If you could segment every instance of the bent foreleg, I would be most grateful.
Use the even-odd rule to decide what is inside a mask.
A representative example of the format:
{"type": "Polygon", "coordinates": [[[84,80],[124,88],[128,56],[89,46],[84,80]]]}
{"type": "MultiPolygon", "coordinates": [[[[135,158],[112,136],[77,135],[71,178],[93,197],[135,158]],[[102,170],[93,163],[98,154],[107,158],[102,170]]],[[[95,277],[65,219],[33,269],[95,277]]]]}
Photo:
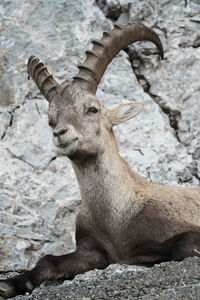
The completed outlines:
{"type": "Polygon", "coordinates": [[[75,275],[80,274],[92,269],[96,268],[101,269],[105,268],[108,264],[106,256],[104,252],[99,249],[88,244],[81,243],[75,252],[65,255],[59,256],[47,255],[42,258],[39,261],[33,269],[15,277],[7,280],[0,281],[0,295],[6,298],[12,297],[20,294],[24,294],[31,291],[38,286],[43,282],[49,280],[55,280],[61,278],[70,279],[74,278],[75,275]]]}

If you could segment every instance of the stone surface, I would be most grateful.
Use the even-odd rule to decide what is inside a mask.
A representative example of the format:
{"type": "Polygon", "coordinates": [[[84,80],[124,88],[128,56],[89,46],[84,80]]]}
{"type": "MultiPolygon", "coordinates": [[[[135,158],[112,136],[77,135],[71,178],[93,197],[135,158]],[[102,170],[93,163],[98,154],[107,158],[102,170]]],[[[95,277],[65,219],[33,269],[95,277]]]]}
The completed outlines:
{"type": "MultiPolygon", "coordinates": [[[[199,1],[174,1],[162,0],[151,1],[105,0],[101,1],[85,0],[31,1],[18,0],[14,1],[5,0],[0,3],[0,48],[1,52],[0,65],[0,214],[0,271],[18,270],[32,267],[43,254],[62,254],[74,249],[74,219],[80,205],[80,196],[75,176],[69,161],[65,158],[56,156],[47,119],[47,104],[34,83],[27,80],[26,66],[28,57],[33,54],[39,57],[48,67],[59,82],[65,82],[77,73],[76,65],[84,60],[84,51],[92,46],[88,43],[91,38],[99,38],[104,30],[111,29],[113,20],[123,23],[130,21],[138,21],[152,27],[161,37],[165,51],[165,60],[159,61],[154,45],[150,43],[138,43],[130,47],[127,53],[121,52],[108,68],[100,85],[97,95],[108,108],[131,101],[145,103],[144,111],[134,119],[115,128],[121,154],[141,176],[150,180],[173,185],[200,186],[200,120],[199,116],[200,102],[199,66],[200,44],[199,31],[200,21],[199,17],[200,7],[199,1]]],[[[196,293],[198,288],[192,276],[191,281],[183,284],[189,284],[188,291],[196,293]]],[[[189,269],[195,268],[196,259],[186,262],[189,269]]],[[[178,300],[179,290],[176,295],[168,293],[178,300]]],[[[180,287],[180,293],[186,289],[180,287]]],[[[123,273],[129,272],[127,267],[123,273]]],[[[178,263],[172,266],[180,267],[178,263]]]]}
{"type": "Polygon", "coordinates": [[[1,76],[0,119],[0,129],[1,145],[0,150],[1,200],[2,204],[0,208],[0,229],[1,235],[0,248],[3,254],[0,261],[0,269],[22,269],[32,266],[37,261],[39,256],[49,253],[66,253],[74,248],[74,219],[80,203],[80,196],[74,173],[67,158],[57,157],[52,143],[52,136],[47,119],[47,103],[41,95],[33,82],[27,80],[26,66],[28,57],[33,54],[39,57],[50,66],[58,80],[65,81],[77,72],[76,64],[84,57],[84,51],[91,37],[110,27],[103,14],[92,1],[81,1],[77,2],[71,1],[48,1],[48,5],[41,1],[27,1],[19,0],[14,2],[10,1],[3,1],[0,6],[1,19],[1,50],[3,54],[0,64],[1,76]]]}
{"type": "Polygon", "coordinates": [[[78,299],[83,300],[102,299],[118,299],[122,300],[127,299],[138,299],[145,300],[149,299],[170,300],[174,299],[181,300],[195,300],[200,298],[200,259],[195,257],[191,258],[187,258],[182,262],[163,263],[152,268],[147,268],[135,266],[119,265],[110,265],[106,270],[94,270],[81,275],[77,275],[74,280],[70,281],[48,283],[44,284],[39,288],[35,289],[31,295],[19,296],[12,298],[18,300],[38,299],[43,300],[50,299],[48,300],[78,299]]]}

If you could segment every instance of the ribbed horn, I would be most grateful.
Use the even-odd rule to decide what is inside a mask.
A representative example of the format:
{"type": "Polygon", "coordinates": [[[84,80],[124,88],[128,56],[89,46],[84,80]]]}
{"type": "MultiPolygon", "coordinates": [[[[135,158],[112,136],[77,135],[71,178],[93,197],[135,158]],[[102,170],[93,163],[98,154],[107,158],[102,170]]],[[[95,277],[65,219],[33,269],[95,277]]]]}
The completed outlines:
{"type": "Polygon", "coordinates": [[[32,78],[35,82],[42,93],[48,101],[51,101],[54,97],[56,93],[56,91],[60,86],[58,83],[48,71],[46,67],[44,65],[37,57],[33,56],[31,56],[28,61],[28,73],[32,78]]]}
{"type": "Polygon", "coordinates": [[[144,40],[153,42],[158,48],[161,59],[163,59],[164,55],[162,44],[157,34],[151,29],[141,24],[133,23],[128,23],[127,25],[123,25],[115,24],[113,30],[109,31],[103,33],[103,37],[99,40],[92,40],[93,46],[92,50],[86,52],[86,58],[83,64],[78,66],[79,70],[78,74],[74,78],[74,83],[78,84],[81,88],[87,90],[93,94],[95,94],[98,86],[105,71],[108,65],[112,60],[120,51],[120,50],[124,49],[129,45],[135,42],[144,40]]]}

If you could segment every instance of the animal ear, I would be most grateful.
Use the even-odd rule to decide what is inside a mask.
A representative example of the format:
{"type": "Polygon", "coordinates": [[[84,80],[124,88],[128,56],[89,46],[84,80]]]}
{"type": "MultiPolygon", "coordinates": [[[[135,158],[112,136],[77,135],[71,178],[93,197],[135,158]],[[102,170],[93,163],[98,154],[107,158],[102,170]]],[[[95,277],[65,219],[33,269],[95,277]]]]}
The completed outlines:
{"type": "Polygon", "coordinates": [[[126,121],[134,117],[142,111],[144,106],[142,103],[131,103],[129,104],[123,104],[114,109],[109,111],[109,120],[112,125],[112,126],[117,125],[126,121]]]}

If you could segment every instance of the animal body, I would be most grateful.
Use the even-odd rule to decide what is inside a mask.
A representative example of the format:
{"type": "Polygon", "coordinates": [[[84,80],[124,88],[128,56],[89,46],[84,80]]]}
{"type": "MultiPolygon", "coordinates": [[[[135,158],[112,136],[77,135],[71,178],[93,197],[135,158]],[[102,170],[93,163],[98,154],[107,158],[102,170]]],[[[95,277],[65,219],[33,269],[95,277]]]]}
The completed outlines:
{"type": "Polygon", "coordinates": [[[200,255],[200,188],[188,188],[172,187],[146,181],[132,171],[130,167],[120,156],[116,140],[113,131],[113,126],[126,121],[141,112],[143,105],[134,103],[124,104],[110,111],[104,107],[95,95],[99,83],[108,65],[118,52],[134,42],[141,40],[147,40],[152,42],[157,46],[161,58],[163,58],[163,49],[160,39],[153,30],[140,24],[128,23],[126,26],[116,25],[112,31],[104,32],[102,39],[92,41],[94,49],[86,52],[85,62],[79,66],[79,72],[65,88],[61,87],[40,61],[36,57],[31,56],[28,63],[28,72],[35,82],[49,103],[49,124],[52,128],[54,141],[59,153],[66,156],[70,159],[76,175],[80,189],[82,200],[82,206],[76,220],[76,252],[60,256],[47,255],[41,259],[33,269],[10,279],[0,281],[0,292],[5,298],[31,291],[43,281],[62,278],[71,279],[77,274],[96,268],[102,269],[113,263],[122,263],[149,266],[164,261],[181,260],[188,256],[200,255]]]}

